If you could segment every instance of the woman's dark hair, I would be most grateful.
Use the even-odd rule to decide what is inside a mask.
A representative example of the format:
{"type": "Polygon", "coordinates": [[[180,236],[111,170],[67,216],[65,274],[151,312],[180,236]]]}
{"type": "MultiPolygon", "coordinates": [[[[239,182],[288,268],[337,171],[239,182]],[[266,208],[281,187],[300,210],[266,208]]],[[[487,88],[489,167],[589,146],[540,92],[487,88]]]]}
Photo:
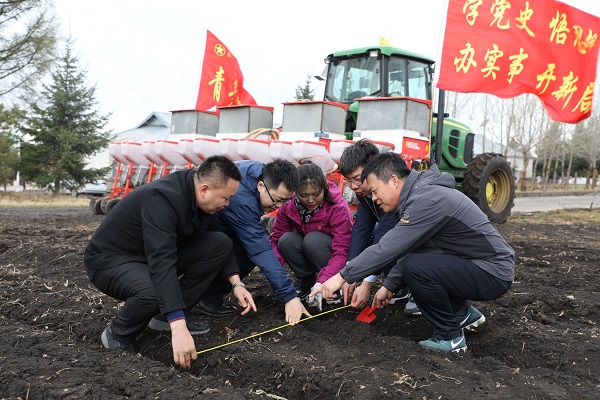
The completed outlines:
{"type": "Polygon", "coordinates": [[[316,164],[308,160],[304,160],[301,165],[297,167],[299,174],[300,178],[300,182],[298,188],[302,187],[304,185],[308,185],[312,186],[316,188],[320,188],[324,193],[324,200],[330,204],[334,204],[328,185],[325,175],[322,169],[316,164]]]}

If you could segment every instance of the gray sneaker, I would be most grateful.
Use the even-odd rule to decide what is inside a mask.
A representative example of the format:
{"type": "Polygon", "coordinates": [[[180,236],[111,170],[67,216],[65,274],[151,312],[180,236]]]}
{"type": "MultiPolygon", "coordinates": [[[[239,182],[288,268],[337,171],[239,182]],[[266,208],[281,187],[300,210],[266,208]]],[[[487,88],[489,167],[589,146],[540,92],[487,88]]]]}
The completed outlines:
{"type": "Polygon", "coordinates": [[[132,344],[127,344],[120,341],[115,337],[112,331],[110,323],[105,329],[101,335],[101,341],[104,347],[111,350],[131,354],[135,354],[134,348],[132,344]]]}
{"type": "Polygon", "coordinates": [[[407,316],[412,316],[416,317],[417,316],[421,316],[422,314],[420,310],[414,300],[413,296],[411,294],[405,306],[404,310],[404,314],[407,316]]]}

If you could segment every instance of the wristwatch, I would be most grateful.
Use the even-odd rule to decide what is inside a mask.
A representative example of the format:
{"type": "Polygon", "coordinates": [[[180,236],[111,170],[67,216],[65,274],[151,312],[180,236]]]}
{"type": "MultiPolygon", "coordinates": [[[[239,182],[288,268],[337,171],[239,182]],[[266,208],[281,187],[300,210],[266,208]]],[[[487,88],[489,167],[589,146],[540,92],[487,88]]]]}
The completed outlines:
{"type": "Polygon", "coordinates": [[[238,287],[245,287],[245,284],[241,281],[237,282],[232,285],[232,290],[238,287]]]}

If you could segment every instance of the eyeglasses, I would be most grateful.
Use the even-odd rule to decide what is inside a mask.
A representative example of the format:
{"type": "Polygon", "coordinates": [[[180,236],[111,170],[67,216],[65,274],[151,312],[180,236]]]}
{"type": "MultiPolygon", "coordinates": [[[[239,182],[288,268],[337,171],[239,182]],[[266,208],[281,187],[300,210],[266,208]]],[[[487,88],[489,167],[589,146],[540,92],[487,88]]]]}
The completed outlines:
{"type": "Polygon", "coordinates": [[[357,179],[355,175],[355,177],[351,179],[342,179],[342,183],[345,185],[350,186],[354,185],[359,186],[362,184],[362,181],[359,176],[357,179]]]}
{"type": "Polygon", "coordinates": [[[290,198],[286,199],[281,199],[277,200],[273,198],[273,197],[270,193],[267,186],[266,185],[263,180],[263,184],[268,195],[272,202],[276,205],[281,206],[291,200],[290,198]]]}

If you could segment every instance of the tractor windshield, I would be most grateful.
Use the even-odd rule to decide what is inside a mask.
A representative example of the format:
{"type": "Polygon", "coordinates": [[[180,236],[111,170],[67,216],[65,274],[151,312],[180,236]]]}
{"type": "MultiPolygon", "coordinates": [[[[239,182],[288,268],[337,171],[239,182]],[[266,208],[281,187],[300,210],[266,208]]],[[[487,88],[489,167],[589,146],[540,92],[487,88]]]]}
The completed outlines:
{"type": "Polygon", "coordinates": [[[349,104],[362,97],[385,97],[404,96],[428,100],[432,99],[432,89],[430,64],[422,61],[395,55],[387,56],[381,54],[378,58],[369,56],[342,58],[331,58],[327,76],[325,92],[325,100],[349,104]]]}
{"type": "Polygon", "coordinates": [[[385,95],[390,96],[405,96],[422,99],[431,100],[431,77],[429,64],[401,57],[391,56],[388,63],[388,89],[385,95]]]}
{"type": "Polygon", "coordinates": [[[327,100],[342,103],[352,103],[355,99],[367,96],[380,96],[381,89],[380,68],[380,61],[378,57],[368,57],[366,58],[334,59],[330,64],[327,79],[325,96],[327,100]]]}

